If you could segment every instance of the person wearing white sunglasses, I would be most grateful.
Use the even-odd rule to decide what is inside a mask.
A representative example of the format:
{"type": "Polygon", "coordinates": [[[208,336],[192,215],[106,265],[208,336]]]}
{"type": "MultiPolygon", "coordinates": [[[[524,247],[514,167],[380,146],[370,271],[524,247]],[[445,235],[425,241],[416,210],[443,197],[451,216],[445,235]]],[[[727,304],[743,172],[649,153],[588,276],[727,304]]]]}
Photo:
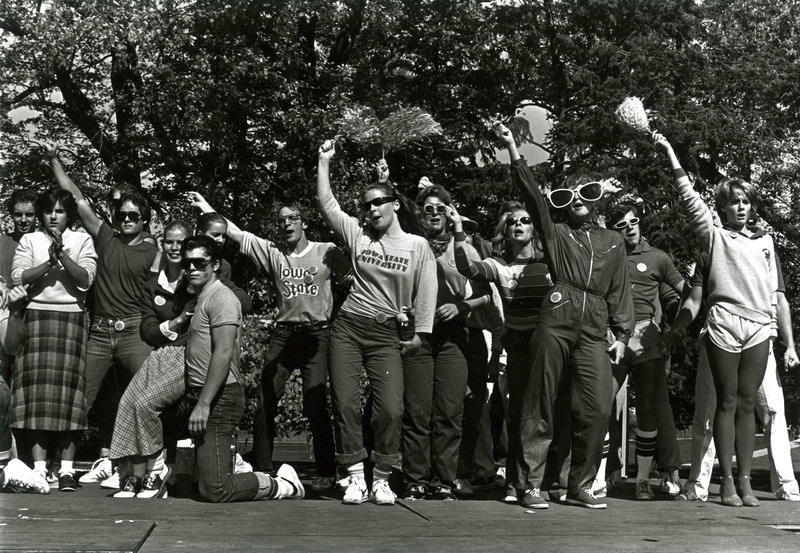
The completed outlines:
{"type": "Polygon", "coordinates": [[[562,188],[571,192],[549,194],[551,204],[564,210],[566,222],[555,223],[534,176],[519,153],[511,132],[498,121],[494,130],[510,153],[512,179],[520,190],[535,227],[543,241],[554,284],[541,307],[538,324],[531,341],[532,359],[520,417],[520,441],[528,470],[517,475],[516,488],[526,490],[521,503],[528,508],[546,508],[547,504],[540,495],[548,449],[553,438],[554,408],[558,385],[562,378],[569,378],[572,389],[572,420],[558,421],[562,432],[571,431],[572,456],[566,498],[567,503],[595,509],[605,509],[606,503],[595,497],[591,490],[601,460],[608,419],[612,403],[612,362],[618,363],[623,356],[634,325],[633,303],[626,263],[624,242],[618,233],[599,227],[594,220],[597,203],[603,196],[602,181],[583,174],[570,175],[562,188]],[[609,348],[606,337],[609,326],[616,338],[609,348]]]}

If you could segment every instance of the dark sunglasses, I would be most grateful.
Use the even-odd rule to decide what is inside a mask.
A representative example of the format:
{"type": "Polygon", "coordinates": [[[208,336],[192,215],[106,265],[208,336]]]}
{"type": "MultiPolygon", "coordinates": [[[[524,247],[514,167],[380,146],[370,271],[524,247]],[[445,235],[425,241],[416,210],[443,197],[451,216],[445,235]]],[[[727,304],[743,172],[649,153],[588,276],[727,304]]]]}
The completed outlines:
{"type": "Polygon", "coordinates": [[[597,201],[603,196],[603,184],[600,182],[589,182],[572,189],[567,188],[554,190],[548,194],[548,199],[553,207],[560,209],[566,207],[572,203],[576,195],[582,200],[587,201],[597,201]]]}
{"type": "Polygon", "coordinates": [[[533,223],[531,217],[528,216],[518,217],[519,218],[511,217],[507,218],[505,224],[508,228],[514,226],[518,223],[520,223],[525,225],[533,223]]]}
{"type": "Polygon", "coordinates": [[[188,272],[192,266],[199,271],[204,271],[206,268],[212,261],[208,259],[202,258],[182,258],[180,262],[180,267],[188,272]]]}
{"type": "Polygon", "coordinates": [[[396,198],[387,196],[382,196],[366,202],[362,203],[362,209],[366,211],[370,210],[373,206],[378,207],[396,200],[396,198]]]}
{"type": "Polygon", "coordinates": [[[131,222],[135,223],[139,221],[141,217],[141,213],[134,211],[117,211],[115,214],[115,218],[119,221],[124,221],[128,218],[131,222]]]}
{"type": "Polygon", "coordinates": [[[614,224],[613,228],[620,230],[627,228],[631,228],[639,223],[640,219],[638,217],[634,217],[627,220],[621,220],[614,224]]]}
{"type": "Polygon", "coordinates": [[[444,214],[446,211],[446,206],[443,204],[435,204],[437,205],[430,204],[426,204],[423,209],[424,209],[425,213],[430,214],[436,213],[440,214],[444,214]]]}

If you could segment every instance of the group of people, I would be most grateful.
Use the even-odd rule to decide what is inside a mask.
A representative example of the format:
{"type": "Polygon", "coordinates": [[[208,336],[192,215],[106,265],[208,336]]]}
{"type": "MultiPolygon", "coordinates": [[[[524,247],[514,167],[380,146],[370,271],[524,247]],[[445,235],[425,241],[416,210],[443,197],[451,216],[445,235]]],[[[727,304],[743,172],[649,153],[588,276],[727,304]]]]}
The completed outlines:
{"type": "MultiPolygon", "coordinates": [[[[282,205],[276,213],[279,236],[267,239],[253,235],[219,214],[200,194],[191,193],[191,204],[201,212],[194,233],[184,221],[169,221],[158,244],[145,229],[151,211],[136,191],[125,190],[110,202],[114,225],[104,222],[65,173],[53,147],[45,150],[59,187],[35,197],[25,190],[13,194],[8,205],[16,230],[0,242],[3,265],[4,351],[14,355],[7,423],[34,464],[27,478],[19,460],[6,464],[6,487],[23,491],[47,490],[47,447],[55,439],[60,461],[58,489],[75,491],[73,463],[77,438],[110,365],[116,361],[133,375],[119,403],[108,460],[98,461],[82,483],[120,476],[117,497],[163,497],[172,472],[175,440],[181,435],[195,438],[200,496],[214,502],[304,497],[305,490],[292,466],[283,465],[270,477],[278,406],[291,372],[299,368],[317,472],[310,486],[319,493],[343,486],[343,503],[393,505],[399,492],[405,500],[469,498],[476,488],[505,487],[505,501],[545,510],[554,501],[602,510],[609,485],[615,484],[613,453],[620,448],[620,409],[613,407],[630,375],[636,390],[636,501],[656,498],[649,479],[655,454],[664,473],[660,489],[682,500],[706,500],[715,445],[722,473],[721,500],[727,506],[759,505],[750,485],[756,407],[770,434],[773,491],[779,499],[800,500],[792,465],[772,343],[779,332],[787,347],[785,365],[798,365],[780,268],[771,237],[758,227],[758,201],[750,183],[729,179],[720,184],[715,207],[723,226],[714,226],[711,210],[702,202],[665,138],[655,134],[655,144],[668,155],[679,196],[703,250],[689,286],[666,254],[644,240],[639,205],[617,202],[600,214],[601,200],[619,191],[616,180],[579,172],[545,193],[518,152],[511,132],[499,122],[494,128],[511,155],[511,174],[522,199],[502,204],[492,242],[472,240],[475,224],[459,214],[449,191],[424,179],[415,202],[399,192],[380,163],[376,182],[363,189],[356,218],[343,211],[332,190],[329,171],[336,144],[329,140],[318,149],[317,208],[343,247],[307,239],[308,214],[297,204],[282,205]],[[277,312],[264,364],[254,430],[254,470],[238,470],[231,448],[245,405],[239,370],[239,339],[243,315],[253,307],[246,293],[234,285],[219,247],[229,237],[276,286],[277,312]],[[678,475],[680,460],[665,371],[665,347],[679,339],[698,312],[704,293],[709,315],[702,337],[690,477],[682,487],[678,475]],[[496,468],[487,377],[503,407],[507,447],[501,469],[496,468]],[[333,282],[349,290],[334,317],[333,282]],[[403,471],[403,490],[392,489],[388,481],[393,470],[403,471]],[[364,372],[370,386],[366,407],[361,393],[364,372]],[[738,483],[730,469],[736,451],[738,483]],[[71,230],[78,218],[86,233],[71,230]]],[[[10,458],[11,437],[3,433],[0,457],[10,458]]],[[[13,361],[3,357],[4,381],[9,379],[13,361]]]]}

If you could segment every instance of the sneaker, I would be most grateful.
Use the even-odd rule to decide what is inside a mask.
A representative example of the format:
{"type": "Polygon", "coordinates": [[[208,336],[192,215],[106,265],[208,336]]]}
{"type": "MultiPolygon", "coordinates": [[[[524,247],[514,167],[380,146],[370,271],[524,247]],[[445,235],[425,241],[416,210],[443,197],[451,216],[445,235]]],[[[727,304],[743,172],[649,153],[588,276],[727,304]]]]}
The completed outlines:
{"type": "Polygon", "coordinates": [[[505,496],[503,501],[507,503],[518,503],[518,492],[514,486],[507,486],[505,496]]]}
{"type": "Polygon", "coordinates": [[[523,507],[534,509],[547,509],[550,507],[545,500],[540,494],[540,488],[532,488],[525,492],[520,501],[523,507]]]}
{"type": "Polygon", "coordinates": [[[133,476],[129,476],[125,481],[121,490],[113,495],[114,498],[134,498],[142,490],[143,480],[141,477],[133,476]]]}
{"type": "Polygon", "coordinates": [[[795,502],[800,501],[800,491],[799,493],[796,485],[792,488],[786,488],[786,486],[781,486],[774,495],[780,500],[784,500],[791,501],[795,502]]]}
{"type": "Polygon", "coordinates": [[[373,484],[371,493],[369,495],[369,500],[378,505],[394,505],[396,496],[392,491],[387,480],[376,480],[373,484]]]}
{"type": "Polygon", "coordinates": [[[471,484],[468,480],[464,479],[456,479],[453,481],[455,494],[461,497],[473,497],[475,494],[474,490],[471,484]]]}
{"type": "Polygon", "coordinates": [[[99,483],[113,475],[113,468],[110,458],[104,457],[94,461],[90,470],[79,478],[79,483],[83,484],[94,483],[99,483]]]}
{"type": "Polygon", "coordinates": [[[284,464],[278,469],[275,480],[279,482],[279,492],[277,498],[280,499],[302,499],[305,495],[305,490],[294,468],[288,464],[284,464]],[[289,491],[280,491],[281,486],[281,482],[290,484],[290,489],[286,489],[289,491]]]}
{"type": "Polygon", "coordinates": [[[74,477],[74,473],[61,473],[58,478],[58,483],[59,491],[66,492],[73,492],[77,490],[77,484],[74,477]]]}
{"type": "Polygon", "coordinates": [[[505,487],[506,483],[506,466],[497,467],[497,472],[494,480],[496,488],[501,488],[505,487]]]}
{"type": "Polygon", "coordinates": [[[119,473],[115,471],[112,475],[107,478],[102,480],[100,484],[101,488],[110,489],[121,489],[121,485],[120,477],[119,473]]]}
{"type": "Polygon", "coordinates": [[[650,484],[647,480],[639,480],[636,482],[635,493],[635,499],[638,501],[650,501],[655,499],[655,496],[650,484]]]}
{"type": "Polygon", "coordinates": [[[346,504],[355,505],[365,503],[369,498],[369,493],[367,488],[366,481],[362,478],[350,477],[350,481],[344,495],[342,503],[346,504]]]}
{"type": "Polygon", "coordinates": [[[59,483],[60,479],[59,473],[55,470],[51,469],[46,472],[46,479],[48,483],[48,484],[53,485],[59,483]]]}
{"type": "Polygon", "coordinates": [[[425,499],[428,494],[426,488],[423,484],[414,484],[409,486],[408,486],[404,495],[405,500],[413,501],[425,499]]]}
{"type": "Polygon", "coordinates": [[[336,483],[336,489],[345,490],[349,487],[351,481],[351,477],[348,475],[343,478],[339,479],[336,483]]]}
{"type": "Polygon", "coordinates": [[[443,485],[439,485],[436,489],[431,495],[431,499],[445,501],[453,501],[457,498],[453,491],[449,486],[443,485]]]}
{"type": "Polygon", "coordinates": [[[605,509],[608,505],[603,501],[598,499],[593,495],[589,489],[584,489],[574,495],[567,493],[565,501],[570,504],[593,509],[605,509]]]}
{"type": "Polygon", "coordinates": [[[592,494],[597,498],[606,498],[608,489],[607,484],[604,480],[603,482],[595,481],[592,490],[592,494]]]}
{"type": "Polygon", "coordinates": [[[681,492],[682,486],[676,470],[665,473],[660,483],[659,490],[661,493],[668,494],[672,496],[676,496],[681,492]]]}
{"type": "Polygon", "coordinates": [[[249,463],[245,461],[239,453],[236,453],[235,457],[234,470],[234,474],[244,473],[248,473],[253,472],[253,466],[249,463]]]}
{"type": "Polygon", "coordinates": [[[312,490],[316,492],[324,492],[332,490],[336,487],[337,483],[335,477],[316,476],[313,480],[311,486],[312,490]]]}
{"type": "Polygon", "coordinates": [[[691,490],[686,490],[684,489],[677,495],[673,499],[676,501],[698,501],[699,499],[695,491],[691,490]]]}
{"type": "Polygon", "coordinates": [[[143,481],[141,490],[135,496],[140,499],[161,498],[168,498],[167,484],[171,471],[170,466],[164,465],[164,468],[158,472],[148,472],[143,481]]]}
{"type": "Polygon", "coordinates": [[[45,478],[31,469],[24,463],[18,459],[14,458],[9,460],[3,470],[5,477],[5,489],[9,490],[15,493],[25,493],[50,494],[50,487],[45,478]]]}

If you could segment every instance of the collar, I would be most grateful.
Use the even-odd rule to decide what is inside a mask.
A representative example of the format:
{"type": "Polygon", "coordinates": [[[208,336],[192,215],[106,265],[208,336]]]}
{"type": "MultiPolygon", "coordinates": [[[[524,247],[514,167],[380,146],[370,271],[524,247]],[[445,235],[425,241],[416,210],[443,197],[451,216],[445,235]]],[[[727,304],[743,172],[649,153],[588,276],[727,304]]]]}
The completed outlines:
{"type": "Polygon", "coordinates": [[[649,251],[652,249],[647,241],[643,238],[641,238],[639,243],[635,247],[630,255],[637,254],[649,251]]]}
{"type": "Polygon", "coordinates": [[[749,239],[756,239],[761,237],[767,234],[765,230],[757,225],[746,225],[746,228],[752,232],[752,234],[748,235],[738,230],[731,228],[726,222],[722,228],[727,231],[734,232],[743,236],[749,239]]]}

